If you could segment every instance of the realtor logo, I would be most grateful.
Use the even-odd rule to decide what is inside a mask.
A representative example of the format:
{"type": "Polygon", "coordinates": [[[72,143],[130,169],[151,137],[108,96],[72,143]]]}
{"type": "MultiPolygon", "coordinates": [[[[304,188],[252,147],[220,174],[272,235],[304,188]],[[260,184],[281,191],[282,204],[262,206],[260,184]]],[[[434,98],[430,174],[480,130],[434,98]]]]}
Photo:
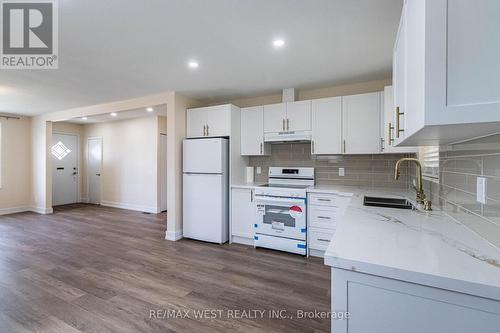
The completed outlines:
{"type": "Polygon", "coordinates": [[[0,69],[58,69],[58,31],[57,0],[0,0],[1,34],[0,69]]]}

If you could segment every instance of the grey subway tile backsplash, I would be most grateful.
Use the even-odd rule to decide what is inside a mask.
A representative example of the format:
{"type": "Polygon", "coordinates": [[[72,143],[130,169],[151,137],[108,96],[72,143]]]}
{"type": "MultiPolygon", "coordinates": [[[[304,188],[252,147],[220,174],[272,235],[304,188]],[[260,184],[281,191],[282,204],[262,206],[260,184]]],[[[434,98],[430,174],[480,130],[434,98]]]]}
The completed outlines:
{"type": "Polygon", "coordinates": [[[440,158],[440,175],[439,184],[429,181],[425,181],[425,190],[430,196],[435,207],[439,206],[444,209],[452,216],[495,245],[500,248],[500,134],[450,147],[441,147],[440,158]],[[477,203],[477,177],[486,177],[487,200],[485,204],[477,203]]]}
{"type": "Polygon", "coordinates": [[[412,154],[377,154],[355,155],[341,155],[321,156],[311,155],[311,148],[310,143],[285,143],[281,144],[274,144],[270,147],[272,152],[270,156],[266,156],[250,157],[250,165],[256,167],[260,166],[263,169],[261,175],[254,175],[257,182],[267,182],[268,167],[273,166],[292,166],[315,167],[316,184],[331,185],[362,186],[371,187],[408,188],[409,185],[408,170],[407,166],[403,167],[400,180],[396,181],[393,179],[395,162],[400,158],[408,156],[412,156],[412,154]],[[339,168],[345,168],[345,176],[339,177],[339,168]]]}

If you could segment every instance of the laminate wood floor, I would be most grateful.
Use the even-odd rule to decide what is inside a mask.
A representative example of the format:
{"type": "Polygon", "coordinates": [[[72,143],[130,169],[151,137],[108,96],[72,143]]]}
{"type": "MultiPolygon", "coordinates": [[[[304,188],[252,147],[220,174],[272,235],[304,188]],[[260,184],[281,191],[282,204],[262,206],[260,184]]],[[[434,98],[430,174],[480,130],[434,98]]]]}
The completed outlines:
{"type": "Polygon", "coordinates": [[[302,311],[330,311],[330,279],[329,270],[320,259],[308,259],[290,254],[238,245],[214,245],[190,240],[164,241],[166,214],[152,215],[99,206],[78,204],[56,208],[53,215],[42,216],[32,213],[24,213],[0,217],[0,332],[329,332],[330,319],[298,318],[302,311]]]}

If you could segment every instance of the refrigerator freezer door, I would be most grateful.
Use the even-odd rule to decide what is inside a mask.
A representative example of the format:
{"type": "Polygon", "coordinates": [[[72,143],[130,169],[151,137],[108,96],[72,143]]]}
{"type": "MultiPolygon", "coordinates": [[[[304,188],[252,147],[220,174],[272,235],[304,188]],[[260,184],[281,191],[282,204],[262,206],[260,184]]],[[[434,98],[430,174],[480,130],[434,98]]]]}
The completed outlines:
{"type": "Polygon", "coordinates": [[[193,174],[183,174],[183,237],[222,244],[228,241],[228,205],[227,180],[225,176],[221,175],[193,174]]]}
{"type": "Polygon", "coordinates": [[[221,138],[212,138],[210,139],[192,139],[184,140],[183,153],[183,169],[184,173],[197,173],[216,174],[225,173],[227,169],[227,162],[228,140],[221,138]]]}

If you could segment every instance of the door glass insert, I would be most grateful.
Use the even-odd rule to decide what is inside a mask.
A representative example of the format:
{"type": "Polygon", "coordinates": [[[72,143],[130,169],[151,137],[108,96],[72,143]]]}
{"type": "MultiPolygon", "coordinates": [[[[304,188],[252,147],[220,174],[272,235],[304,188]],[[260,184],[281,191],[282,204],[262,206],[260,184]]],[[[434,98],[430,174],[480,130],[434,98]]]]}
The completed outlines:
{"type": "Polygon", "coordinates": [[[54,145],[51,149],[51,153],[59,160],[61,160],[66,157],[70,152],[71,154],[71,150],[64,145],[64,144],[60,141],[54,145]]]}

